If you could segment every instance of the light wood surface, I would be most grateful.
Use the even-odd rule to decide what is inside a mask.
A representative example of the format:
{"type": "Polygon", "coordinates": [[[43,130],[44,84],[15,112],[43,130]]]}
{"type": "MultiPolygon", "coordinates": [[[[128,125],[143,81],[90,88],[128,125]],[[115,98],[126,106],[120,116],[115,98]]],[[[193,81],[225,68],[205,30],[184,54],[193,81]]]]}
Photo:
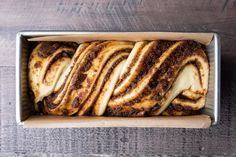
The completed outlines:
{"type": "Polygon", "coordinates": [[[118,1],[112,0],[92,0],[70,1],[63,0],[57,1],[30,1],[2,0],[0,3],[0,75],[0,135],[1,156],[160,156],[161,154],[181,156],[197,155],[218,156],[236,156],[236,48],[236,0],[197,0],[160,1],[152,0],[122,0],[118,1]],[[15,37],[17,32],[23,30],[67,30],[90,31],[172,31],[217,32],[220,34],[222,43],[222,63],[221,70],[222,86],[221,90],[222,94],[221,101],[221,120],[219,124],[209,129],[181,129],[135,128],[92,128],[70,129],[26,129],[16,125],[15,118],[15,37]]]}

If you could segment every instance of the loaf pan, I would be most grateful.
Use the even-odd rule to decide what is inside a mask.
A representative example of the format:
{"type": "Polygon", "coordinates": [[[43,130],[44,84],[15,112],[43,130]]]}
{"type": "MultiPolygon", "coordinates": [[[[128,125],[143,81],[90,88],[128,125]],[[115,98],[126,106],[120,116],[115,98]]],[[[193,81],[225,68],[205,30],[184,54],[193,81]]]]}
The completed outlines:
{"type": "Polygon", "coordinates": [[[204,33],[182,32],[92,32],[56,31],[49,32],[47,31],[26,31],[17,33],[16,38],[16,120],[19,125],[23,125],[24,127],[43,128],[69,128],[74,127],[78,128],[83,127],[161,127],[184,128],[206,128],[215,125],[219,122],[220,114],[220,46],[220,39],[218,33],[204,33]],[[129,40],[133,41],[146,40],[160,40],[158,39],[169,40],[196,40],[202,43],[206,44],[206,49],[209,60],[210,68],[209,87],[207,95],[206,104],[201,115],[194,116],[166,117],[161,116],[155,117],[140,117],[136,118],[118,117],[66,117],[56,116],[36,115],[33,107],[33,103],[29,98],[27,72],[28,59],[34,45],[35,41],[73,41],[80,42],[96,40],[129,40]]]}

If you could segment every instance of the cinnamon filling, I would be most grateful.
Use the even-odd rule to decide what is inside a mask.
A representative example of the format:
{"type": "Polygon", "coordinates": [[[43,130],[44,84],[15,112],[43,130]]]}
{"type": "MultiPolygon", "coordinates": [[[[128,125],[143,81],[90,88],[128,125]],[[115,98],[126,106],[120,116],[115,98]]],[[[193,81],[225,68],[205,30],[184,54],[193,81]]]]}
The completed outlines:
{"type": "MultiPolygon", "coordinates": [[[[50,70],[51,66],[57,61],[62,58],[67,57],[68,58],[72,58],[73,54],[73,51],[62,51],[62,52],[57,54],[52,60],[49,64],[47,69],[50,70]]],[[[45,78],[45,77],[47,74],[46,72],[43,78],[45,78]]]]}
{"type": "MultiPolygon", "coordinates": [[[[101,48],[97,49],[96,47],[96,51],[92,51],[92,54],[88,56],[85,60],[86,60],[86,63],[81,67],[76,76],[72,81],[73,87],[73,89],[78,89],[80,88],[80,84],[84,81],[87,75],[83,73],[89,70],[89,69],[92,65],[92,60],[95,59],[99,52],[100,50],[101,52],[101,48]]],[[[115,52],[116,53],[112,54],[110,58],[111,58],[122,52],[129,52],[132,50],[127,48],[126,48],[115,52]]],[[[105,62],[107,63],[109,59],[105,62]]]]}
{"type": "Polygon", "coordinates": [[[73,48],[75,50],[78,46],[78,44],[74,42],[42,42],[42,44],[38,51],[38,55],[43,58],[45,58],[52,54],[54,52],[61,47],[66,47],[73,48]]]}
{"type": "MultiPolygon", "coordinates": [[[[139,99],[139,100],[147,94],[150,93],[151,90],[155,89],[157,94],[156,93],[156,98],[157,100],[161,99],[161,97],[170,87],[177,75],[180,68],[180,64],[183,60],[189,56],[193,55],[193,53],[192,52],[202,47],[202,45],[193,41],[188,41],[184,43],[184,45],[177,47],[174,51],[165,61],[157,71],[151,79],[147,87],[137,99],[139,99]],[[160,79],[163,75],[165,77],[161,79],[160,79]]],[[[146,64],[142,67],[141,73],[131,84],[125,91],[116,96],[111,97],[113,100],[119,97],[121,97],[125,95],[137,87],[137,83],[147,74],[148,70],[152,67],[156,60],[151,58],[155,58],[155,56],[151,55],[146,59],[146,63],[152,62],[151,63],[150,65],[146,64]],[[148,58],[152,60],[148,60],[148,59],[148,58]]],[[[163,52],[167,50],[168,46],[172,45],[175,42],[164,42],[157,44],[163,49],[160,49],[158,54],[162,54],[163,52]]],[[[196,63],[194,61],[195,65],[199,64],[196,61],[196,63]]],[[[127,103],[130,104],[134,104],[131,102],[127,103]]],[[[136,100],[133,102],[137,102],[136,100]]]]}

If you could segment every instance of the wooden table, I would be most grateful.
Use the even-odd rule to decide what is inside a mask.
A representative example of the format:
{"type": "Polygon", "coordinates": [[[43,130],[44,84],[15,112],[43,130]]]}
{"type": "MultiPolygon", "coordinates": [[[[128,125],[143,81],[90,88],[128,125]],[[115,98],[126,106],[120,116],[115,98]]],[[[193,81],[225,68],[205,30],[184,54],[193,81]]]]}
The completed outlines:
{"type": "Polygon", "coordinates": [[[119,1],[99,0],[67,1],[63,0],[59,1],[24,1],[4,0],[0,2],[0,45],[1,49],[0,66],[0,109],[1,154],[3,156],[49,156],[50,154],[56,156],[126,156],[157,156],[161,154],[185,156],[192,155],[203,155],[236,156],[236,1],[227,0],[223,1],[190,0],[166,1],[158,2],[154,0],[143,0],[133,1],[123,0],[119,1]],[[67,30],[90,31],[173,31],[218,32],[222,40],[222,82],[221,119],[220,124],[209,129],[172,129],[142,128],[107,128],[85,129],[24,129],[16,124],[15,119],[15,41],[16,33],[21,30],[67,30]]]}

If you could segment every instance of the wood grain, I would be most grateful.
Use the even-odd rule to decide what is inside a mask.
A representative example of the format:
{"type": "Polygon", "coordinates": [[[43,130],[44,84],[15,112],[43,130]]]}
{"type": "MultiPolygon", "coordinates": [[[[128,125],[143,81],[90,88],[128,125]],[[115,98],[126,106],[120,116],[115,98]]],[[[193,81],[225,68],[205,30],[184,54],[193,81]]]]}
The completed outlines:
{"type": "Polygon", "coordinates": [[[132,1],[124,0],[119,1],[111,0],[91,0],[71,1],[62,0],[60,1],[27,1],[4,0],[0,2],[0,77],[0,110],[1,156],[159,156],[163,154],[180,156],[201,155],[236,156],[236,82],[236,64],[235,60],[236,56],[236,1],[230,0],[221,1],[201,0],[197,1],[191,0],[167,1],[143,0],[132,1]],[[15,34],[21,30],[67,30],[90,31],[171,31],[218,32],[222,40],[222,82],[221,119],[220,124],[209,129],[167,129],[145,128],[99,128],[93,129],[89,128],[81,129],[25,129],[15,124],[15,34]]]}

